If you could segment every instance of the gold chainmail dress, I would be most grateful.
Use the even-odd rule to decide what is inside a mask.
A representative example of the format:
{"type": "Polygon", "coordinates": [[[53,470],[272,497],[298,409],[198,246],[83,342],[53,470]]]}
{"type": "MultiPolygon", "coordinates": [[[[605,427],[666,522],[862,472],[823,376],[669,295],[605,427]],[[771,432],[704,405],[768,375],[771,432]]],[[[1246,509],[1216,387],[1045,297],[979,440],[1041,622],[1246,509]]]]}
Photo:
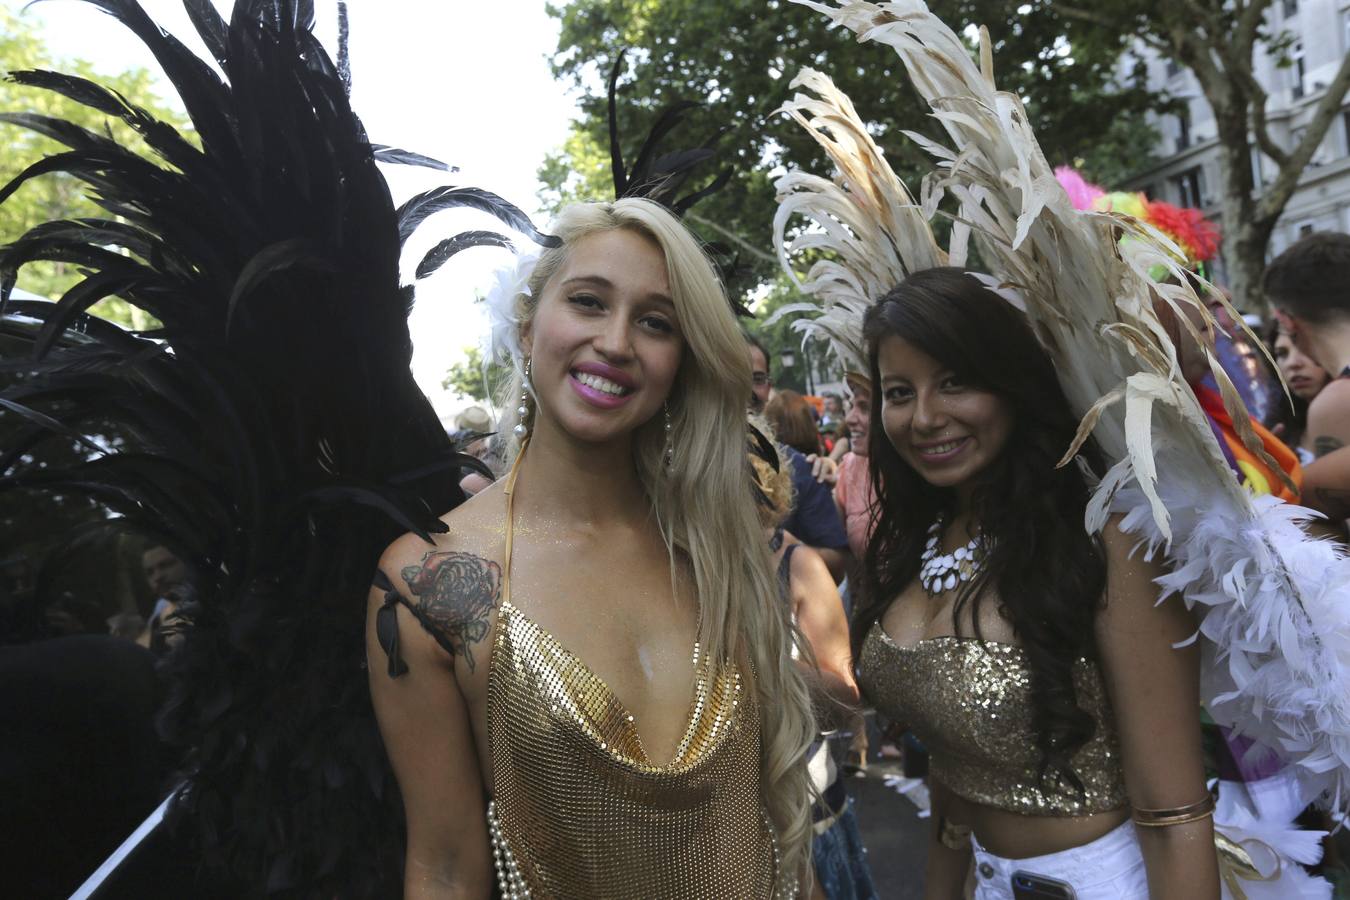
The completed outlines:
{"type": "Polygon", "coordinates": [[[759,714],[753,688],[733,666],[702,659],[694,646],[696,687],[686,731],[671,762],[657,766],[647,757],[632,717],[600,678],[509,601],[514,470],[506,481],[507,519],[502,591],[488,673],[487,724],[493,799],[487,811],[498,882],[504,898],[556,898],[570,900],[721,900],[774,897],[778,852],[761,798],[759,714]]]}
{"type": "Polygon", "coordinates": [[[1042,782],[1032,720],[1030,673],[1022,647],[967,637],[947,636],[925,639],[912,646],[898,646],[877,622],[866,637],[859,659],[859,688],[881,713],[910,727],[931,753],[930,775],[960,797],[991,807],[1024,815],[1079,816],[1119,809],[1128,804],[1114,720],[1097,665],[1080,659],[1073,672],[1078,704],[1096,721],[1094,736],[1074,755],[1071,765],[1084,787],[1083,794],[1050,776],[1042,782]]]}

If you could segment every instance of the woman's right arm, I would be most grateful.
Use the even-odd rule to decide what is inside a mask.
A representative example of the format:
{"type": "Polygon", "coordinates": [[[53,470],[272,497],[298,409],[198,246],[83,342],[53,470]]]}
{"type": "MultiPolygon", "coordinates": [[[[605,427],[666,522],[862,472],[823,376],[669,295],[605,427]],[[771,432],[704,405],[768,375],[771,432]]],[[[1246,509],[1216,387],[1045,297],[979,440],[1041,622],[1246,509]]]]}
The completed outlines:
{"type": "MultiPolygon", "coordinates": [[[[377,638],[377,614],[384,602],[384,592],[373,588],[369,600],[366,632],[368,672],[373,703],[383,740],[402,794],[407,827],[404,900],[486,900],[492,892],[492,868],[483,787],[468,709],[456,680],[453,660],[401,604],[396,604],[400,654],[408,670],[397,677],[390,677],[388,659],[377,638]]],[[[380,566],[405,596],[411,596],[397,573],[402,570],[396,554],[387,553],[380,566]]]]}

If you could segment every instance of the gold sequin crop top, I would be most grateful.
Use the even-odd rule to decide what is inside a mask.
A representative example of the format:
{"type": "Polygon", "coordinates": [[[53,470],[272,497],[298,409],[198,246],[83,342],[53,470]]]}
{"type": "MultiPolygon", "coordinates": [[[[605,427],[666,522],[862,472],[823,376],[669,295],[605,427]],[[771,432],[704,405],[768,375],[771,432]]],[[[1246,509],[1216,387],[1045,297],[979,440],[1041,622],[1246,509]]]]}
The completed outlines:
{"type": "MultiPolygon", "coordinates": [[[[488,672],[487,725],[492,791],[488,823],[501,895],[506,898],[585,898],[589,900],[709,900],[775,897],[778,865],[776,843],[761,796],[759,711],[754,689],[734,666],[703,658],[694,646],[695,692],[682,739],[671,761],[657,766],[647,757],[635,721],[610,688],[579,659],[509,602],[513,476],[507,480],[507,532],[500,603],[488,672]]],[[[791,896],[793,889],[779,886],[777,896],[791,896]]]]}
{"type": "Polygon", "coordinates": [[[952,636],[925,639],[912,647],[900,647],[876,623],[867,636],[860,656],[858,684],[863,693],[883,715],[909,726],[930,752],[930,774],[956,794],[973,802],[1022,815],[1078,816],[1118,809],[1128,805],[1112,713],[1097,665],[1081,660],[1073,671],[1078,702],[1097,722],[1094,737],[1075,754],[1071,766],[1085,788],[1085,795],[1051,775],[1039,780],[1040,759],[1031,722],[1030,674],[1022,648],[1006,644],[952,636]]]}

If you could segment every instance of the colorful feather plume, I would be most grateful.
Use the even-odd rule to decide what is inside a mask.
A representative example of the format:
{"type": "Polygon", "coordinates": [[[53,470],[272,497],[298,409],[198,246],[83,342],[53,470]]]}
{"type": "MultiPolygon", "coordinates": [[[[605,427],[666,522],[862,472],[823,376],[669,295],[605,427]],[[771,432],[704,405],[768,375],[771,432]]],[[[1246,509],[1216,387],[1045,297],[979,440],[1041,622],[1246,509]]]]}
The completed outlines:
{"type": "Polygon", "coordinates": [[[1112,212],[1131,216],[1157,229],[1182,249],[1189,265],[1208,262],[1218,253],[1219,233],[1217,226],[1196,209],[1179,207],[1164,201],[1151,200],[1141,192],[1108,192],[1096,185],[1088,182],[1075,169],[1063,166],[1055,168],[1055,175],[1076,210],[1112,212]]]}

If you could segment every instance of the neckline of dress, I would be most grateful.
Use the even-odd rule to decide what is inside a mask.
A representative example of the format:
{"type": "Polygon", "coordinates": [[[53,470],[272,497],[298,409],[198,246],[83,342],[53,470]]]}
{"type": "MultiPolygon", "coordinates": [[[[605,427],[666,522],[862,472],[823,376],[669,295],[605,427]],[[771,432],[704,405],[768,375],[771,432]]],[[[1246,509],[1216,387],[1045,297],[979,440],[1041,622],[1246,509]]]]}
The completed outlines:
{"type": "MultiPolygon", "coordinates": [[[[504,612],[519,617],[551,643],[563,655],[578,666],[585,678],[597,685],[608,702],[613,704],[621,714],[642,757],[632,763],[650,772],[668,773],[685,767],[678,763],[687,752],[713,689],[713,682],[724,674],[720,667],[715,668],[702,655],[700,643],[696,640],[693,647],[694,671],[693,692],[687,708],[682,735],[670,760],[660,764],[653,762],[641,737],[636,718],[628,706],[605,680],[577,654],[565,645],[550,631],[513,603],[510,598],[510,576],[513,551],[515,484],[528,443],[527,437],[520,448],[504,483],[503,490],[506,500],[505,523],[505,543],[502,565],[502,598],[498,612],[498,639],[494,639],[488,667],[489,684],[494,680],[497,643],[502,633],[500,620],[504,612]]],[[[613,752],[612,747],[605,746],[605,750],[613,752]]]]}

